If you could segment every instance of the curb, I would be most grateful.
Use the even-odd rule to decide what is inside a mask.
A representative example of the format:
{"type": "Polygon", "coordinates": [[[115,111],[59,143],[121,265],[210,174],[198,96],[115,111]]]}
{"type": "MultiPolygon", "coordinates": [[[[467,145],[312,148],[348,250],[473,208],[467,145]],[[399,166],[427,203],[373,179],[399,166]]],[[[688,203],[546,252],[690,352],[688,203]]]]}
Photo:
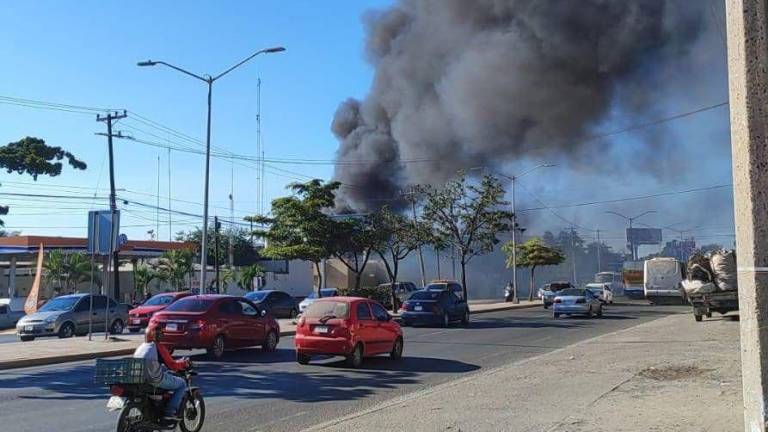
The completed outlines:
{"type": "MultiPolygon", "coordinates": [[[[51,357],[33,358],[21,360],[15,360],[4,362],[0,362],[0,370],[5,370],[54,364],[71,362],[132,354],[136,348],[122,348],[113,350],[94,352],[73,354],[51,357]]],[[[541,306],[540,302],[530,304],[512,304],[490,309],[475,311],[470,311],[471,314],[480,314],[511,310],[532,308],[541,306]]],[[[296,335],[294,329],[289,331],[281,331],[280,337],[287,337],[296,335]]],[[[399,315],[394,317],[399,320],[399,315]]]]}

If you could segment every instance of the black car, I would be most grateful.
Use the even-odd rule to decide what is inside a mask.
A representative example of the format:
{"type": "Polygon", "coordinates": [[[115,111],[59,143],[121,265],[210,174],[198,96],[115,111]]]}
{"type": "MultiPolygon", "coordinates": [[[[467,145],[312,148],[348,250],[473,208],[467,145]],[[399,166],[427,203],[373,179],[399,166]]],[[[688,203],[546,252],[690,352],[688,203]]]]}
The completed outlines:
{"type": "Polygon", "coordinates": [[[250,300],[258,306],[266,310],[276,318],[295,318],[299,313],[299,308],[294,298],[285,292],[276,290],[263,290],[246,293],[245,297],[250,300]]]}
{"type": "Polygon", "coordinates": [[[459,321],[465,325],[469,323],[469,310],[467,302],[460,298],[452,290],[440,290],[432,289],[430,290],[422,290],[414,292],[403,304],[400,309],[401,319],[404,325],[408,326],[413,325],[441,325],[445,327],[449,326],[451,322],[459,321]]]}

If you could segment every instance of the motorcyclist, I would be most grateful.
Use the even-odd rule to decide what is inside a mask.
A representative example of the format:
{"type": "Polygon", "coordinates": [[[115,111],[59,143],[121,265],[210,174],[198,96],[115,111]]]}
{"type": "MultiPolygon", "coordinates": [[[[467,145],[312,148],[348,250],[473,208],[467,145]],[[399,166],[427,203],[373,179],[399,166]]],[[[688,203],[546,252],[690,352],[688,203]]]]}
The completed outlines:
{"type": "Polygon", "coordinates": [[[172,395],[166,406],[163,420],[167,424],[174,424],[178,419],[177,414],[183,398],[186,385],[185,380],[170,372],[183,370],[190,367],[189,359],[174,360],[167,348],[160,343],[162,336],[162,328],[156,327],[152,331],[148,328],[145,335],[145,341],[135,351],[133,357],[143,359],[146,373],[145,380],[154,387],[171,391],[172,395]]]}

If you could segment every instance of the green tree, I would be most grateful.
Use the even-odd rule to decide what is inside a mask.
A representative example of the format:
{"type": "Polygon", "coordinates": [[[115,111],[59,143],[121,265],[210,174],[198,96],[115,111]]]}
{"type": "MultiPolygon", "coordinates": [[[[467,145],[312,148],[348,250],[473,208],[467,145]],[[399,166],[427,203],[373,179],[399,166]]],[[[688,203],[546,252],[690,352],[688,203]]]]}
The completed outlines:
{"type": "Polygon", "coordinates": [[[267,229],[256,230],[254,234],[267,240],[267,247],[261,252],[263,256],[276,259],[309,261],[313,263],[318,277],[318,296],[323,285],[320,264],[323,260],[332,256],[334,228],[336,224],[325,212],[333,208],[335,199],[335,192],[341,185],[337,182],[326,182],[317,179],[304,183],[294,183],[287,186],[293,195],[272,200],[272,217],[255,216],[245,217],[246,221],[267,225],[267,229]]]}
{"type": "Polygon", "coordinates": [[[162,279],[159,275],[159,273],[156,269],[149,265],[142,263],[134,266],[133,279],[134,277],[134,287],[137,297],[144,298],[148,293],[148,287],[152,280],[158,279],[162,279]]]}
{"type": "MultiPolygon", "coordinates": [[[[47,146],[42,138],[26,137],[19,141],[10,143],[4,146],[0,146],[0,169],[4,169],[9,173],[27,174],[32,176],[35,181],[39,175],[45,175],[53,177],[60,175],[63,167],[62,160],[66,159],[70,166],[76,169],[83,170],[87,167],[85,163],[77,159],[73,154],[59,147],[47,146]]],[[[9,208],[5,206],[0,206],[0,215],[8,215],[9,208]]],[[[0,220],[0,227],[4,222],[0,220]]]]}
{"type": "MultiPolygon", "coordinates": [[[[536,267],[554,265],[558,265],[565,261],[564,255],[558,248],[547,245],[541,238],[532,238],[522,244],[517,245],[517,265],[521,267],[526,267],[530,269],[530,280],[529,301],[533,301],[533,296],[535,285],[535,271],[536,267]]],[[[513,245],[511,241],[503,245],[502,249],[507,255],[507,268],[512,267],[512,257],[513,245]]]]}
{"type": "Polygon", "coordinates": [[[178,290],[185,289],[185,278],[193,271],[193,252],[187,249],[174,250],[166,251],[159,260],[157,267],[158,276],[169,282],[172,287],[178,290]]]}
{"type": "Polygon", "coordinates": [[[435,235],[454,247],[460,260],[462,282],[464,298],[467,298],[467,289],[466,266],[475,257],[492,252],[499,240],[497,235],[511,228],[512,213],[501,209],[510,203],[504,200],[504,190],[497,178],[486,174],[478,184],[469,182],[463,172],[459,172],[458,176],[441,187],[423,186],[417,189],[426,197],[423,212],[423,219],[432,223],[435,235]]]}
{"type": "MultiPolygon", "coordinates": [[[[229,254],[230,234],[233,240],[233,257],[235,266],[242,266],[251,264],[258,260],[259,255],[252,244],[250,231],[246,229],[231,227],[227,229],[220,230],[219,234],[218,250],[214,241],[216,234],[215,227],[211,226],[208,231],[208,242],[207,246],[208,252],[207,261],[209,265],[213,265],[217,256],[220,265],[225,265],[229,263],[229,254]]],[[[175,237],[177,241],[181,241],[190,242],[195,244],[195,249],[198,253],[201,247],[202,231],[200,228],[196,228],[188,232],[179,232],[175,237]]]]}
{"type": "Polygon", "coordinates": [[[43,266],[46,272],[45,280],[47,284],[52,285],[55,294],[58,295],[64,292],[70,293],[74,292],[80,283],[89,282],[93,273],[94,283],[100,286],[101,282],[99,276],[95,274],[96,270],[90,259],[86,254],[78,253],[65,253],[60,250],[51,250],[44,259],[43,266]]]}
{"type": "Polygon", "coordinates": [[[390,280],[391,296],[393,311],[397,306],[397,299],[394,287],[398,277],[400,262],[405,259],[408,255],[422,245],[431,240],[431,231],[428,225],[420,221],[414,221],[400,214],[393,212],[386,206],[372,216],[373,230],[378,233],[379,242],[375,247],[375,251],[381,259],[384,264],[390,280]]]}
{"type": "Polygon", "coordinates": [[[256,264],[248,266],[241,269],[237,283],[240,288],[244,290],[249,291],[253,290],[253,280],[257,277],[263,277],[265,273],[264,268],[256,264]]]}
{"type": "Polygon", "coordinates": [[[341,216],[333,221],[331,234],[332,242],[332,255],[337,259],[355,275],[354,293],[358,292],[360,288],[362,275],[369,261],[371,255],[381,244],[386,234],[376,229],[373,216],[341,216]]]}

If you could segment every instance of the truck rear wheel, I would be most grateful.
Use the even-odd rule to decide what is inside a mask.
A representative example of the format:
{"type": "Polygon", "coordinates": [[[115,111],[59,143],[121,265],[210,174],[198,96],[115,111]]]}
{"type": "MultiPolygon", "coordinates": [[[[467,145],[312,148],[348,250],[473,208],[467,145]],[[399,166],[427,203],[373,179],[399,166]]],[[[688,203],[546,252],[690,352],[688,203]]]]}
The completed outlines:
{"type": "Polygon", "coordinates": [[[694,315],[695,321],[697,322],[701,322],[703,318],[703,317],[704,316],[696,314],[698,315],[694,315]]]}

